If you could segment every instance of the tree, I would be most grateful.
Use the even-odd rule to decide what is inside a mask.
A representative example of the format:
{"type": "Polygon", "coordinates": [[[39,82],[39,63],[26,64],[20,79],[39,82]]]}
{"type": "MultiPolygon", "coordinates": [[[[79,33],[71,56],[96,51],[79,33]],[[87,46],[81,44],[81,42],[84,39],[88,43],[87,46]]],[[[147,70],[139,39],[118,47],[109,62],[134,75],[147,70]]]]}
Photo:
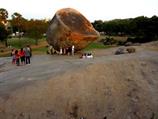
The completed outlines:
{"type": "Polygon", "coordinates": [[[34,19],[31,20],[27,22],[26,35],[31,38],[34,38],[35,40],[36,45],[38,45],[38,40],[43,37],[43,35],[46,31],[48,27],[48,22],[46,22],[43,20],[32,20],[34,19]]]}
{"type": "Polygon", "coordinates": [[[12,17],[13,19],[22,18],[22,15],[20,13],[14,12],[16,13],[13,13],[12,17]]]}
{"type": "Polygon", "coordinates": [[[8,17],[8,11],[6,9],[2,8],[0,8],[0,16],[1,30],[3,31],[3,35],[1,32],[1,39],[5,41],[6,48],[8,46],[7,39],[8,34],[9,36],[8,25],[7,27],[8,23],[7,19],[8,17]],[[4,31],[4,29],[5,29],[5,30],[4,31]]]}
{"type": "Polygon", "coordinates": [[[4,41],[6,39],[8,35],[7,30],[6,30],[4,25],[1,23],[0,24],[0,41],[4,41]]]}
{"type": "Polygon", "coordinates": [[[94,23],[92,23],[93,26],[97,31],[102,32],[103,30],[103,21],[101,20],[98,20],[94,21],[94,23]]]}
{"type": "Polygon", "coordinates": [[[12,18],[11,22],[14,34],[16,32],[24,32],[26,29],[25,24],[27,20],[23,18],[21,14],[16,12],[12,14],[12,18]]]}
{"type": "Polygon", "coordinates": [[[0,8],[0,22],[2,23],[6,23],[7,22],[8,14],[7,10],[3,8],[0,8]]]}
{"type": "Polygon", "coordinates": [[[150,32],[152,32],[153,35],[154,33],[154,39],[158,39],[158,17],[157,16],[153,16],[152,18],[151,16],[149,28],[150,32]]]}

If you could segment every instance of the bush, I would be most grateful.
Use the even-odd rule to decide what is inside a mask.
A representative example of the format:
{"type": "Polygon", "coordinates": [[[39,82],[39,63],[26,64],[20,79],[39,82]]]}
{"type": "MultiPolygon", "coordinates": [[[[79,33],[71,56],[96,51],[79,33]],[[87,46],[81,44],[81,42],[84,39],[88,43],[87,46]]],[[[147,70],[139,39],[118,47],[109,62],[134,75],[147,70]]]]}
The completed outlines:
{"type": "Polygon", "coordinates": [[[30,38],[26,38],[25,37],[21,38],[20,39],[18,38],[14,38],[8,39],[8,44],[16,48],[21,48],[26,46],[27,45],[31,45],[35,44],[35,40],[30,38]]]}
{"type": "Polygon", "coordinates": [[[105,37],[107,38],[101,39],[100,43],[101,42],[105,45],[110,45],[117,44],[117,41],[113,38],[109,37],[105,37]]]}
{"type": "Polygon", "coordinates": [[[113,38],[109,37],[105,37],[107,38],[101,39],[100,43],[101,42],[105,45],[123,45],[127,42],[123,41],[117,40],[113,38]]]}
{"type": "Polygon", "coordinates": [[[126,41],[118,41],[118,45],[122,45],[121,46],[126,44],[126,41]]]}
{"type": "Polygon", "coordinates": [[[127,42],[138,43],[144,43],[149,42],[154,40],[149,37],[137,37],[133,38],[129,37],[127,40],[127,42]]]}
{"type": "Polygon", "coordinates": [[[104,44],[97,42],[98,43],[93,42],[91,43],[84,49],[82,50],[88,51],[86,50],[96,49],[100,49],[109,48],[109,46],[105,46],[104,44]]]}

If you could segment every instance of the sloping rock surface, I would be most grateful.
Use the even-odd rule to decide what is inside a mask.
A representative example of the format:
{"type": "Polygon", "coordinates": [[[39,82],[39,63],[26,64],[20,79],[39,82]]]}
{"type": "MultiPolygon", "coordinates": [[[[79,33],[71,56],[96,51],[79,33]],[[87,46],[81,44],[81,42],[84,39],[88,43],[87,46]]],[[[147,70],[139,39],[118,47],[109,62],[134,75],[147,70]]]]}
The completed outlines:
{"type": "Polygon", "coordinates": [[[50,25],[47,32],[47,40],[50,45],[54,45],[52,46],[57,50],[59,50],[61,46],[62,48],[66,47],[70,47],[73,45],[75,45],[75,49],[78,50],[82,49],[88,45],[91,42],[97,39],[99,35],[99,34],[93,27],[89,21],[80,13],[74,9],[70,8],[67,8],[57,11],[50,23],[50,25]]]}

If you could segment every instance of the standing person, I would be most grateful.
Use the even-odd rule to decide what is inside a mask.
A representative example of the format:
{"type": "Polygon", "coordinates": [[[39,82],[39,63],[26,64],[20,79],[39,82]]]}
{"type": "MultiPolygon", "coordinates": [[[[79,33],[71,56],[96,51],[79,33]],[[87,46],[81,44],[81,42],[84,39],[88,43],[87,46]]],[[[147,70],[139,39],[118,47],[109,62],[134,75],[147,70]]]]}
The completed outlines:
{"type": "Polygon", "coordinates": [[[74,53],[75,47],[76,46],[72,45],[71,53],[73,57],[74,55],[74,53]]]}
{"type": "Polygon", "coordinates": [[[30,50],[30,59],[32,56],[32,49],[29,44],[28,47],[30,50]]]}
{"type": "Polygon", "coordinates": [[[64,56],[66,53],[66,48],[64,46],[63,51],[64,56]]]}
{"type": "Polygon", "coordinates": [[[11,53],[12,59],[12,64],[15,64],[16,62],[15,49],[12,49],[11,53]]]}
{"type": "Polygon", "coordinates": [[[50,53],[52,56],[53,52],[53,46],[51,45],[49,47],[50,53]]]}
{"type": "Polygon", "coordinates": [[[68,56],[68,49],[70,48],[66,47],[66,53],[68,56]]]}
{"type": "Polygon", "coordinates": [[[68,56],[71,55],[72,50],[71,52],[72,49],[71,46],[69,48],[68,46],[67,53],[68,56]]]}
{"type": "Polygon", "coordinates": [[[60,47],[60,51],[59,54],[62,55],[63,54],[62,49],[62,47],[60,47]]]}
{"type": "Polygon", "coordinates": [[[21,50],[19,52],[21,63],[23,66],[25,63],[25,52],[22,47],[21,50]]]}
{"type": "Polygon", "coordinates": [[[15,51],[16,64],[18,66],[20,66],[20,56],[18,52],[18,50],[15,51]]]}
{"type": "Polygon", "coordinates": [[[50,54],[50,50],[49,46],[45,46],[47,47],[47,49],[46,53],[49,54],[50,54]]]}
{"type": "Polygon", "coordinates": [[[25,53],[25,60],[26,64],[30,64],[30,58],[31,54],[30,47],[29,46],[25,47],[25,51],[24,49],[25,53]]]}

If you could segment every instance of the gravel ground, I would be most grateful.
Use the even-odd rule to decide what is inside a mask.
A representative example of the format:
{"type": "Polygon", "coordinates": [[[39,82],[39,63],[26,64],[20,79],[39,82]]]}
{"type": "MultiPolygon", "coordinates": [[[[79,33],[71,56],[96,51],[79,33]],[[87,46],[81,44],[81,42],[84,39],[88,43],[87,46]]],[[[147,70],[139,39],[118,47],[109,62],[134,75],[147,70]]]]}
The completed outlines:
{"type": "Polygon", "coordinates": [[[137,52],[132,54],[113,55],[117,48],[113,48],[106,50],[96,50],[92,51],[94,55],[94,59],[79,59],[79,56],[72,57],[64,56],[52,56],[48,55],[34,56],[31,59],[31,65],[19,66],[20,67],[10,64],[11,58],[0,58],[0,119],[79,119],[83,117],[85,119],[135,119],[158,119],[158,52],[155,50],[150,50],[146,49],[146,46],[153,48],[153,44],[150,45],[136,46],[137,52]]]}

